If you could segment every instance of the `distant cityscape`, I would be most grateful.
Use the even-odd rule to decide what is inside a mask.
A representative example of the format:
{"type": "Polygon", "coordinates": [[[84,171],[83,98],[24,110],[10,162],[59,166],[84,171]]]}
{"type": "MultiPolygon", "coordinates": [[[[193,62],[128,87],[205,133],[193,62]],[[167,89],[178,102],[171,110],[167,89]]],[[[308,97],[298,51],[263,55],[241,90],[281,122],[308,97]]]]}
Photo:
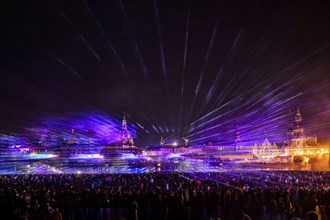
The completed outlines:
{"type": "Polygon", "coordinates": [[[93,139],[79,135],[72,128],[70,134],[66,134],[65,138],[47,136],[47,132],[40,130],[33,130],[30,134],[29,143],[28,139],[7,139],[5,145],[2,141],[1,158],[7,158],[18,157],[29,155],[38,158],[44,158],[37,155],[44,155],[46,159],[54,157],[77,159],[90,159],[113,158],[114,155],[132,155],[127,158],[139,158],[143,160],[167,156],[179,159],[183,157],[196,158],[203,160],[212,161],[216,164],[220,164],[225,161],[234,161],[238,163],[299,163],[306,164],[314,160],[326,160],[329,156],[329,147],[325,145],[320,145],[316,136],[306,135],[301,112],[298,108],[293,119],[289,121],[286,141],[279,143],[271,143],[271,137],[265,136],[261,144],[243,145],[241,139],[241,133],[238,125],[235,131],[235,137],[234,144],[228,145],[215,144],[209,141],[199,145],[190,145],[188,138],[183,137],[184,144],[172,143],[164,143],[162,136],[159,144],[140,148],[134,145],[134,139],[125,116],[124,116],[120,127],[112,124],[112,131],[116,134],[116,138],[111,138],[112,142],[108,143],[109,139],[97,142],[93,139]],[[55,139],[55,143],[51,141],[55,139]]]}

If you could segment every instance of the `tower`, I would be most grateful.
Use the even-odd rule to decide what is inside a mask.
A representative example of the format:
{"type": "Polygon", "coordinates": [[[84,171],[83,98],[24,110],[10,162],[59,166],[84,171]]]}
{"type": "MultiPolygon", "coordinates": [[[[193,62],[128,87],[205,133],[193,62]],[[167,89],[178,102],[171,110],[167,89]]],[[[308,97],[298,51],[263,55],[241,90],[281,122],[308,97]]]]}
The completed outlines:
{"type": "Polygon", "coordinates": [[[160,143],[160,145],[164,145],[164,141],[163,136],[161,136],[160,143]]]}
{"type": "Polygon", "coordinates": [[[124,115],[122,122],[122,142],[123,146],[133,146],[134,144],[134,142],[129,130],[128,131],[127,122],[124,115]]]}
{"type": "Polygon", "coordinates": [[[236,125],[235,136],[235,150],[240,148],[241,144],[241,140],[240,135],[239,125],[236,125]]]}
{"type": "Polygon", "coordinates": [[[183,138],[185,137],[181,138],[184,140],[185,144],[185,146],[188,146],[188,143],[189,139],[187,138],[183,138]]]}
{"type": "Polygon", "coordinates": [[[292,123],[291,128],[289,128],[290,139],[292,147],[295,147],[300,148],[306,146],[306,138],[304,132],[304,128],[302,124],[302,118],[299,107],[298,109],[297,107],[297,112],[294,118],[294,123],[292,123]]]}
{"type": "Polygon", "coordinates": [[[294,136],[297,137],[304,137],[304,129],[302,125],[302,117],[300,113],[299,107],[298,106],[297,112],[295,116],[295,122],[293,132],[294,132],[294,136]]]}

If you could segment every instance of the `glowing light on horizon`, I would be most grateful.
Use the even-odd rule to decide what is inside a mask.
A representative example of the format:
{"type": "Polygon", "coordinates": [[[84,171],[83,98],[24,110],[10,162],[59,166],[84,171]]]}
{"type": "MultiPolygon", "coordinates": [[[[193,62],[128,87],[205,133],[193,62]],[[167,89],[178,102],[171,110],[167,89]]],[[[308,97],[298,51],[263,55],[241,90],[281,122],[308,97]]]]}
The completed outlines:
{"type": "Polygon", "coordinates": [[[130,153],[125,153],[123,154],[122,154],[120,158],[124,160],[129,159],[138,159],[139,157],[134,154],[130,153]]]}
{"type": "Polygon", "coordinates": [[[103,155],[97,154],[77,154],[79,155],[75,155],[70,158],[72,159],[103,159],[104,157],[103,155]]]}
{"type": "Polygon", "coordinates": [[[48,159],[58,157],[58,155],[53,154],[41,153],[39,154],[29,154],[27,157],[31,159],[48,159]]]}
{"type": "Polygon", "coordinates": [[[183,156],[180,154],[172,153],[168,155],[167,158],[179,158],[183,156]]]}

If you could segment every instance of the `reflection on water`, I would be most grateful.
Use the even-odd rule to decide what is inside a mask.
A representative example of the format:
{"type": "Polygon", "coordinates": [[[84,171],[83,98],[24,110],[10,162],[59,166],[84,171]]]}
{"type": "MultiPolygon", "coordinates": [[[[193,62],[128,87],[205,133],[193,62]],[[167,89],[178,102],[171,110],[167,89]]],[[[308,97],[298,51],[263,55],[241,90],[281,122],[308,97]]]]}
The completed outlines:
{"type": "Polygon", "coordinates": [[[289,164],[285,163],[237,163],[233,162],[215,163],[209,163],[208,161],[196,158],[187,157],[178,159],[158,158],[152,158],[147,160],[139,158],[125,158],[117,156],[119,157],[105,158],[68,159],[58,157],[29,160],[25,158],[20,160],[16,159],[6,160],[1,159],[0,174],[35,174],[78,173],[87,173],[91,174],[96,173],[108,173],[112,174],[127,173],[139,173],[162,172],[185,172],[189,173],[194,172],[222,172],[230,170],[294,170],[317,171],[329,171],[330,167],[329,158],[327,157],[320,160],[311,161],[307,164],[301,163],[300,164],[294,163],[289,164]]]}

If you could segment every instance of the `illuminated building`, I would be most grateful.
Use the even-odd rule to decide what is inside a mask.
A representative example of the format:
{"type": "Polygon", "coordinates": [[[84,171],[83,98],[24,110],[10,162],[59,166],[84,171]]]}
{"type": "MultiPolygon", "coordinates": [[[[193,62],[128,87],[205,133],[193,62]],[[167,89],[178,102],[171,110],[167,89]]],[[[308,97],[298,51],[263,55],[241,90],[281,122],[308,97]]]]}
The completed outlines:
{"type": "Polygon", "coordinates": [[[130,132],[127,127],[127,122],[125,118],[125,115],[122,121],[122,131],[121,129],[122,135],[122,141],[123,147],[128,146],[132,146],[134,145],[134,141],[130,133],[130,132]]]}
{"type": "Polygon", "coordinates": [[[285,151],[284,148],[280,147],[276,144],[275,143],[271,144],[268,139],[269,138],[265,138],[264,142],[260,145],[255,145],[252,150],[252,154],[257,157],[260,158],[272,158],[285,155],[285,151]]]}
{"type": "Polygon", "coordinates": [[[271,143],[266,136],[263,143],[246,146],[241,144],[241,141],[239,127],[237,126],[235,130],[235,139],[233,145],[215,145],[208,141],[206,145],[193,148],[189,148],[185,151],[193,155],[197,155],[202,158],[211,156],[223,159],[224,158],[238,160],[254,159],[254,161],[262,160],[266,159],[270,161],[285,162],[302,161],[306,162],[309,158],[313,158],[319,155],[326,154],[328,151],[321,149],[318,145],[316,136],[311,136],[305,135],[305,130],[302,123],[302,116],[298,107],[297,113],[294,118],[294,123],[290,121],[288,131],[288,140],[283,143],[271,143]]]}
{"type": "Polygon", "coordinates": [[[129,130],[128,129],[127,122],[124,115],[122,122],[121,133],[121,140],[117,142],[112,143],[102,148],[102,151],[101,151],[104,156],[111,156],[120,155],[124,153],[133,153],[135,154],[140,152],[138,148],[135,146],[134,145],[134,141],[132,136],[129,130]]]}
{"type": "Polygon", "coordinates": [[[304,132],[304,128],[302,124],[302,117],[299,108],[298,108],[294,119],[294,123],[289,123],[288,134],[288,140],[287,142],[288,146],[293,147],[291,148],[301,149],[305,148],[309,146],[316,146],[317,144],[317,137],[315,136],[306,136],[304,132]]]}

